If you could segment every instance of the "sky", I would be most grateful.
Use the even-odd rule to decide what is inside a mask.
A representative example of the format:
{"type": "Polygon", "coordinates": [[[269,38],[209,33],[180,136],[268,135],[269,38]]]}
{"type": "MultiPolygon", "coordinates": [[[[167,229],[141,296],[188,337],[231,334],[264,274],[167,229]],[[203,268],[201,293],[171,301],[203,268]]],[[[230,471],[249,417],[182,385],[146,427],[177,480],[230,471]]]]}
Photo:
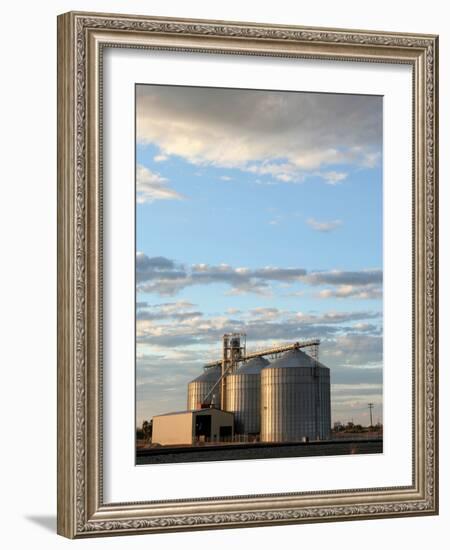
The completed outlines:
{"type": "Polygon", "coordinates": [[[185,409],[187,383],[201,373],[203,363],[220,358],[221,336],[227,332],[246,332],[248,351],[309,338],[320,338],[320,361],[331,369],[332,421],[369,424],[368,402],[374,403],[374,421],[382,420],[382,352],[383,348],[382,267],[382,97],[374,96],[153,85],[136,85],[136,425],[155,415],[185,409]]]}

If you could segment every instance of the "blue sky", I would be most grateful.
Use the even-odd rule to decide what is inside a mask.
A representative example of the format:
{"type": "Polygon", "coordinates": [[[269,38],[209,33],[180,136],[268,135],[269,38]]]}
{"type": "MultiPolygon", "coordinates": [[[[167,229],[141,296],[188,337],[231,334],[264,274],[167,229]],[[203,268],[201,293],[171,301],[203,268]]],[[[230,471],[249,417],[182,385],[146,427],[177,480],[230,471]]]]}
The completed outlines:
{"type": "Polygon", "coordinates": [[[137,296],[137,424],[152,415],[185,408],[187,382],[199,373],[203,362],[219,356],[220,334],[232,330],[246,331],[249,349],[313,336],[321,338],[321,361],[331,368],[333,420],[367,421],[367,401],[376,403],[375,419],[382,415],[382,101],[381,97],[143,85],[137,87],[136,212],[137,296]]]}

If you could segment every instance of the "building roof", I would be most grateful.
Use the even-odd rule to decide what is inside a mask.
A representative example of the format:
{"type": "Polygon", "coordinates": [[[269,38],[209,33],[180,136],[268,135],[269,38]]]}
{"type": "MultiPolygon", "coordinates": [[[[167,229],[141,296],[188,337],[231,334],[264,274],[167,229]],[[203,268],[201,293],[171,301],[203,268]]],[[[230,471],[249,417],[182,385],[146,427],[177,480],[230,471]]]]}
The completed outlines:
{"type": "Polygon", "coordinates": [[[195,412],[194,410],[185,410],[181,411],[178,411],[165,413],[157,415],[153,416],[155,417],[168,416],[180,415],[185,414],[189,414],[195,412]]]}

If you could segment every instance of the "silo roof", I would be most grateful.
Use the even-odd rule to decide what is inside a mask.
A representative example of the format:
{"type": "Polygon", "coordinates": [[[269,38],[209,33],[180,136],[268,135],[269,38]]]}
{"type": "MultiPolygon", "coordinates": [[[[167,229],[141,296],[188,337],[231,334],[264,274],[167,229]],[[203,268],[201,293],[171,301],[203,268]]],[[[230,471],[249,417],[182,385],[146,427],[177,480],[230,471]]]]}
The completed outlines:
{"type": "Polygon", "coordinates": [[[221,370],[220,366],[216,366],[218,367],[210,367],[206,369],[204,369],[203,373],[191,381],[192,382],[206,382],[217,381],[218,377],[219,379],[221,375],[221,370]]]}
{"type": "Polygon", "coordinates": [[[242,364],[237,370],[237,374],[260,374],[261,370],[266,366],[271,365],[269,361],[263,357],[255,357],[242,364]]]}
{"type": "Polygon", "coordinates": [[[304,352],[299,349],[295,349],[285,353],[279,358],[270,364],[269,368],[285,368],[308,367],[317,367],[315,366],[323,367],[323,365],[304,352]]]}

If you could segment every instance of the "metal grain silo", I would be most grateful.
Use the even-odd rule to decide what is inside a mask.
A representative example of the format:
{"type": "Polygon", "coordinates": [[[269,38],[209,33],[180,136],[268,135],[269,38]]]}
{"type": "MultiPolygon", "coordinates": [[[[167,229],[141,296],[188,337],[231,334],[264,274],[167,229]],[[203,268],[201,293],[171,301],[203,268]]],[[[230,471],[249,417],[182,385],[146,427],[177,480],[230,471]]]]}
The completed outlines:
{"type": "Polygon", "coordinates": [[[243,364],[233,373],[227,376],[226,383],[226,410],[234,413],[236,434],[259,434],[260,430],[261,408],[261,372],[263,368],[269,365],[269,361],[262,357],[256,357],[243,364]]]}
{"type": "Polygon", "coordinates": [[[187,410],[195,410],[199,408],[202,403],[212,404],[210,403],[220,404],[220,396],[221,390],[220,385],[218,382],[221,376],[221,367],[217,366],[205,368],[203,373],[188,384],[187,410]]]}
{"type": "Polygon", "coordinates": [[[329,438],[331,421],[330,412],[330,373],[329,369],[299,349],[295,349],[288,352],[261,371],[261,441],[272,442],[300,441],[306,437],[312,440],[329,438]]]}

